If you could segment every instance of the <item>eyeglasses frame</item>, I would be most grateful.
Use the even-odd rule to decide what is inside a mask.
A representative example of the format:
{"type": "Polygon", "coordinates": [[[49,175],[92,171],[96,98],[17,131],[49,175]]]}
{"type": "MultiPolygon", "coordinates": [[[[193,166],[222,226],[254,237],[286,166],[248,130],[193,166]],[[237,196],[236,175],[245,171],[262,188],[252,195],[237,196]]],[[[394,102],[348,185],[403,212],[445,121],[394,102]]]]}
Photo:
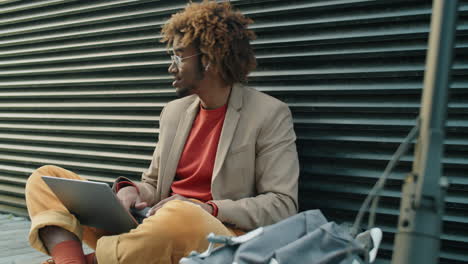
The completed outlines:
{"type": "Polygon", "coordinates": [[[175,62],[175,65],[177,68],[181,66],[180,65],[183,61],[183,60],[191,58],[202,54],[203,53],[199,53],[191,55],[185,57],[181,57],[177,55],[173,54],[172,56],[171,54],[171,59],[174,64],[175,62]]]}

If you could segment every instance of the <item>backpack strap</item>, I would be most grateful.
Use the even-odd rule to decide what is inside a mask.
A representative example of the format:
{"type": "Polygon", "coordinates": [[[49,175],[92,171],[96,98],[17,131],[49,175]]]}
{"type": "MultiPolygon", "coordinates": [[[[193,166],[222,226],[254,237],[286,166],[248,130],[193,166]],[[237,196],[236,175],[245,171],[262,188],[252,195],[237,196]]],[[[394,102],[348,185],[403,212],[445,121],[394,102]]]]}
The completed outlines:
{"type": "Polygon", "coordinates": [[[189,255],[189,257],[205,258],[211,255],[212,252],[215,248],[215,244],[221,244],[230,246],[242,244],[255,238],[264,233],[264,227],[260,227],[247,233],[243,235],[235,237],[236,236],[227,236],[215,235],[214,233],[210,233],[207,237],[207,239],[210,243],[206,251],[199,253],[196,251],[192,251],[189,255]]]}

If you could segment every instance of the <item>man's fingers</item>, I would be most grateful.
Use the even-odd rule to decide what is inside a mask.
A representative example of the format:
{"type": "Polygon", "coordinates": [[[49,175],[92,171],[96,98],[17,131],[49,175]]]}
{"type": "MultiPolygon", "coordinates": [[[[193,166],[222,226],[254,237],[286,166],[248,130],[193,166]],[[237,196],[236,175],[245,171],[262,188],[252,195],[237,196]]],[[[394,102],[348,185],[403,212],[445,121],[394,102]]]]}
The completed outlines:
{"type": "Polygon", "coordinates": [[[162,200],[151,208],[148,212],[147,215],[148,217],[154,215],[156,211],[163,207],[165,203],[166,203],[173,200],[183,200],[189,201],[188,199],[183,196],[177,194],[175,195],[174,195],[162,200]]]}
{"type": "Polygon", "coordinates": [[[147,208],[147,203],[145,202],[140,202],[135,204],[135,208],[139,210],[144,209],[146,206],[147,208]]]}
{"type": "Polygon", "coordinates": [[[177,195],[173,195],[175,196],[171,196],[162,200],[157,204],[155,205],[163,204],[167,202],[177,198],[177,195]]]}
{"type": "Polygon", "coordinates": [[[125,200],[120,200],[120,201],[125,209],[128,210],[129,210],[131,205],[125,200]]]}
{"type": "Polygon", "coordinates": [[[164,204],[173,199],[174,198],[170,197],[162,200],[152,207],[151,211],[153,211],[153,215],[155,211],[164,205],[164,204]]]}
{"type": "Polygon", "coordinates": [[[141,203],[140,197],[138,195],[135,188],[125,187],[120,190],[117,194],[117,196],[123,206],[126,210],[130,210],[131,207],[137,207],[135,206],[137,203],[141,203]]]}
{"type": "Polygon", "coordinates": [[[160,209],[164,204],[165,203],[161,204],[161,202],[151,208],[148,212],[147,215],[148,217],[154,215],[156,211],[160,209]]]}
{"type": "Polygon", "coordinates": [[[154,215],[155,211],[152,209],[155,207],[152,208],[147,212],[146,216],[148,217],[154,215]]]}

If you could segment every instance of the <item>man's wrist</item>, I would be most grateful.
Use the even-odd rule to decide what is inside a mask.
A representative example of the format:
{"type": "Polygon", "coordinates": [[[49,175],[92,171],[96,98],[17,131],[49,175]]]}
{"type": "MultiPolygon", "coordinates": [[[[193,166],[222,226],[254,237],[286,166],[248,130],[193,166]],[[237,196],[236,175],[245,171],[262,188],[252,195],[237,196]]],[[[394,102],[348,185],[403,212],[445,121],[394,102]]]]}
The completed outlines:
{"type": "Polygon", "coordinates": [[[211,214],[213,213],[213,206],[209,205],[211,204],[203,203],[205,204],[201,204],[201,207],[206,211],[211,214]]]}
{"type": "Polygon", "coordinates": [[[120,181],[122,182],[118,182],[116,186],[116,193],[117,193],[122,189],[126,187],[133,187],[135,188],[137,193],[139,194],[140,193],[138,187],[133,182],[127,181],[120,181]]]}
{"type": "Polygon", "coordinates": [[[213,202],[211,201],[207,201],[209,202],[204,203],[210,206],[212,210],[211,211],[210,213],[215,217],[217,217],[218,213],[218,209],[217,205],[213,202]]]}
{"type": "Polygon", "coordinates": [[[128,190],[135,190],[136,193],[139,194],[138,189],[134,186],[128,185],[130,186],[125,186],[119,189],[119,191],[122,191],[123,189],[128,190]]]}

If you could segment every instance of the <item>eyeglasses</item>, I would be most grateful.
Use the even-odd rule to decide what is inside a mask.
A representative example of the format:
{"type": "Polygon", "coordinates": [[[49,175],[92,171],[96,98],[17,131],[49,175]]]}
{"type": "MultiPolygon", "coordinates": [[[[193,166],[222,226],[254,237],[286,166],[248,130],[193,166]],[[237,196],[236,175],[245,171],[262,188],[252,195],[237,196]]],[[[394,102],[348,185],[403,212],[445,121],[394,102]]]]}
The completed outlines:
{"type": "Polygon", "coordinates": [[[172,62],[175,63],[176,67],[179,67],[183,60],[196,56],[201,54],[202,53],[198,53],[196,54],[184,57],[181,57],[177,55],[171,55],[172,62]]]}

